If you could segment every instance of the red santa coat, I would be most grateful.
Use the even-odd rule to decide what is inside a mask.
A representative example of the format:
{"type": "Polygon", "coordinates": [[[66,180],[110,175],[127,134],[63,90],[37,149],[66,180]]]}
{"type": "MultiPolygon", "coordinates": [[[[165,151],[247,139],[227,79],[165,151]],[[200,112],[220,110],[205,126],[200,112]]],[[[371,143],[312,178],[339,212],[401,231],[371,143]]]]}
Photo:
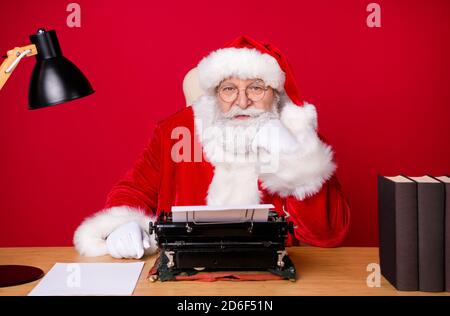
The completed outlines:
{"type": "MultiPolygon", "coordinates": [[[[146,231],[150,221],[161,212],[169,212],[172,206],[191,205],[224,205],[272,203],[279,213],[287,212],[296,232],[289,240],[290,246],[299,240],[312,245],[324,247],[334,247],[342,242],[348,230],[350,219],[349,207],[335,174],[336,165],[333,160],[333,149],[323,141],[317,132],[317,115],[315,107],[302,100],[287,60],[280,50],[268,43],[262,43],[245,36],[240,36],[221,49],[211,53],[198,64],[198,81],[204,93],[192,106],[184,109],[156,125],[153,136],[140,157],[124,178],[113,187],[107,198],[105,209],[86,219],[76,230],[74,236],[74,245],[81,254],[91,256],[108,254],[105,241],[108,235],[120,225],[135,220],[146,231]],[[215,156],[220,145],[213,139],[208,139],[202,131],[213,126],[217,108],[214,89],[227,76],[237,76],[243,78],[259,78],[281,94],[280,121],[293,134],[300,145],[296,153],[280,154],[275,172],[259,173],[253,163],[231,163],[222,161],[215,156]],[[173,153],[179,149],[180,137],[187,137],[190,149],[183,146],[183,160],[174,159],[173,153]]],[[[154,246],[146,252],[156,251],[154,246]]]]}
{"type": "Polygon", "coordinates": [[[254,174],[252,167],[240,166],[235,168],[208,161],[208,149],[203,142],[195,123],[201,119],[203,125],[208,125],[208,117],[212,117],[213,101],[211,96],[203,96],[197,103],[180,111],[169,118],[158,123],[154,130],[153,136],[140,157],[122,180],[114,186],[108,196],[104,210],[85,220],[76,231],[74,241],[79,252],[85,255],[102,255],[107,253],[105,239],[109,233],[121,224],[133,220],[138,221],[143,229],[148,229],[148,222],[163,211],[168,212],[172,206],[191,205],[272,203],[279,213],[287,212],[294,224],[295,236],[290,237],[288,245],[295,245],[298,240],[315,246],[328,247],[338,246],[343,240],[349,228],[349,207],[336,176],[331,147],[323,142],[317,133],[317,118],[314,106],[306,103],[300,107],[288,101],[281,111],[281,120],[303,145],[302,154],[287,158],[280,157],[279,170],[273,174],[263,175],[254,174]],[[174,148],[178,150],[180,142],[187,135],[191,135],[189,141],[191,149],[187,159],[177,162],[172,157],[174,148]],[[196,156],[194,148],[200,148],[200,157],[196,156]],[[177,130],[183,132],[173,134],[177,130]]]}

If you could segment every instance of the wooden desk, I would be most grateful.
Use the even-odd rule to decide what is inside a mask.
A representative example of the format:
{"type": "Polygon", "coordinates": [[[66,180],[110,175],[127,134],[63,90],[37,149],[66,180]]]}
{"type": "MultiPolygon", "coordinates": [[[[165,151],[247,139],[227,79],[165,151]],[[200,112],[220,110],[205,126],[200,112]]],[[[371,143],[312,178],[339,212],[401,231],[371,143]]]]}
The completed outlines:
{"type": "MultiPolygon", "coordinates": [[[[366,284],[366,279],[369,274],[366,270],[368,263],[378,263],[378,248],[340,248],[328,249],[309,247],[295,247],[288,249],[289,255],[296,266],[299,277],[296,282],[284,281],[258,281],[236,282],[229,281],[207,282],[190,281],[160,282],[150,283],[146,278],[148,272],[156,258],[153,256],[145,258],[146,263],[133,295],[225,295],[280,295],[284,296],[289,295],[450,295],[450,293],[398,292],[382,277],[381,287],[370,288],[366,284]]],[[[117,260],[108,256],[92,258],[79,256],[73,248],[69,247],[62,248],[0,248],[0,264],[22,264],[38,266],[46,272],[57,262],[129,262],[132,260],[117,260]]],[[[26,295],[39,281],[14,287],[0,288],[0,295],[26,295]]]]}

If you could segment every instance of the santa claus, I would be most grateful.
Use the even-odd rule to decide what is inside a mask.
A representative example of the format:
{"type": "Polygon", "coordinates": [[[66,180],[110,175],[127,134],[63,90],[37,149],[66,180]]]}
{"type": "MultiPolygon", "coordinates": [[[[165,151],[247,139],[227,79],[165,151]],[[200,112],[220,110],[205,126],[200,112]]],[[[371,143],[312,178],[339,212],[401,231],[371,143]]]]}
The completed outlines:
{"type": "Polygon", "coordinates": [[[83,221],[74,233],[74,244],[80,254],[88,256],[110,255],[116,258],[140,258],[145,254],[154,253],[157,248],[154,236],[148,233],[149,222],[162,212],[170,212],[172,206],[189,205],[217,205],[222,206],[267,203],[273,204],[277,212],[290,215],[286,219],[294,223],[294,234],[289,236],[287,245],[297,245],[301,242],[322,247],[335,247],[343,241],[349,226],[349,207],[335,174],[336,168],[332,149],[317,132],[317,115],[315,107],[301,99],[290,68],[283,54],[271,44],[264,44],[242,35],[221,49],[214,51],[200,61],[197,67],[198,81],[203,93],[193,104],[157,124],[150,142],[132,168],[111,190],[104,209],[83,221]]]}

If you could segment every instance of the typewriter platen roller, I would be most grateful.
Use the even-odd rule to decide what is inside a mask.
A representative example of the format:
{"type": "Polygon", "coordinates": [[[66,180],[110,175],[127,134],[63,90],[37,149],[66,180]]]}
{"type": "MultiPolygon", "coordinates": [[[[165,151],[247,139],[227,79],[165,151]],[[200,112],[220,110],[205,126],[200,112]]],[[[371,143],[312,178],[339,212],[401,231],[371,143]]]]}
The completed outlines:
{"type": "Polygon", "coordinates": [[[172,213],[162,213],[154,224],[150,223],[150,233],[155,233],[157,242],[163,256],[164,268],[172,271],[181,271],[194,269],[198,270],[215,271],[219,270],[226,271],[236,270],[247,271],[267,270],[273,273],[283,276],[288,279],[295,279],[295,269],[287,254],[284,244],[289,232],[293,230],[292,223],[288,223],[284,217],[273,211],[269,211],[267,222],[254,222],[251,216],[246,221],[229,223],[217,222],[172,222],[172,213]]]}

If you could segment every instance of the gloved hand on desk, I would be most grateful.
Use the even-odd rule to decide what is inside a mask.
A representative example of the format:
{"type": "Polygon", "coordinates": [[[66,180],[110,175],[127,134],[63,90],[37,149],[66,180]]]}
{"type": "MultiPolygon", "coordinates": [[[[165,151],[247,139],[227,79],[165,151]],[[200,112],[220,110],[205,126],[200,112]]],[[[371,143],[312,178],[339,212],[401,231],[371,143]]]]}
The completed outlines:
{"type": "Polygon", "coordinates": [[[143,257],[145,250],[151,248],[151,240],[149,234],[141,228],[137,222],[132,221],[121,225],[117,228],[107,237],[106,242],[107,248],[110,255],[115,258],[130,258],[139,259],[143,257]]]}

